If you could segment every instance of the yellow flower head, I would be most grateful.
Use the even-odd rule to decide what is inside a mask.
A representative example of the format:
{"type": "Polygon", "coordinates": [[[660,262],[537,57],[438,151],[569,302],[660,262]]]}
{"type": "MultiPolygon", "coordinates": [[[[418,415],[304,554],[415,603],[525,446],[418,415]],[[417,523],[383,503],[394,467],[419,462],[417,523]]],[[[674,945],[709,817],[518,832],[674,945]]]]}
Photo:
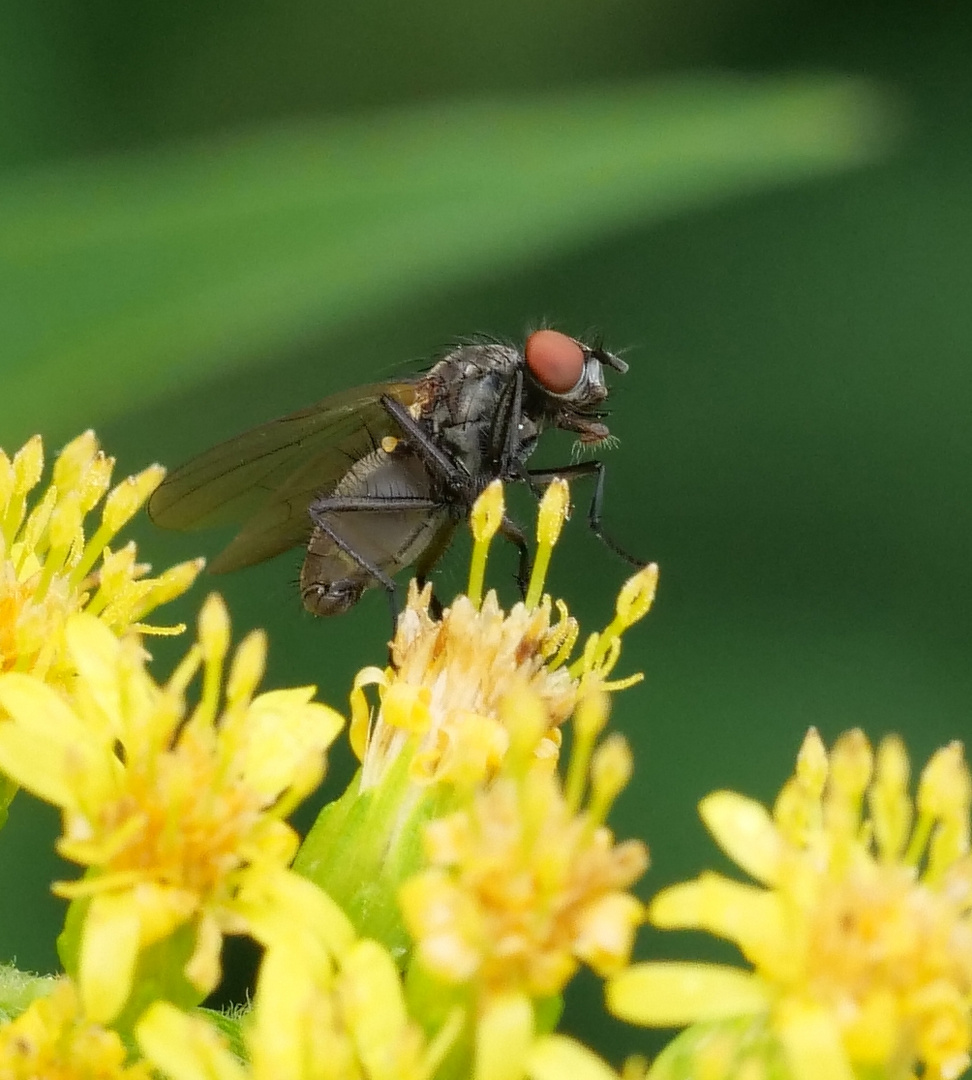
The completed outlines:
{"type": "MultiPolygon", "coordinates": [[[[642,919],[642,905],[625,890],[641,876],[647,864],[647,850],[638,840],[617,845],[602,821],[630,774],[630,754],[621,736],[611,736],[593,755],[590,771],[591,790],[587,808],[579,813],[563,792],[557,773],[533,765],[517,776],[502,775],[474,797],[470,807],[428,823],[423,831],[428,868],[406,882],[399,893],[405,923],[416,943],[416,955],[427,972],[447,983],[474,982],[486,999],[502,994],[521,993],[537,1000],[559,993],[583,960],[602,976],[615,972],[628,960],[635,927],[642,919]]],[[[603,702],[591,706],[603,714],[607,708],[603,702]]]]}
{"type": "Polygon", "coordinates": [[[970,775],[957,742],[937,752],[925,767],[914,801],[908,794],[909,767],[905,749],[898,738],[884,739],[875,757],[862,731],[842,735],[829,755],[813,729],[803,744],[795,773],[779,795],[772,816],[759,804],[729,791],[712,794],[701,803],[702,817],[722,848],[764,887],[744,885],[711,873],[663,891],[652,903],[648,918],[661,927],[700,927],[736,942],[755,969],[750,973],[705,965],[641,964],[616,977],[608,1001],[615,1013],[636,1023],[669,1025],[742,1016],[763,1017],[780,1041],[792,1076],[843,1079],[871,1069],[887,1077],[911,1077],[920,1061],[925,1080],[953,1080],[969,1065],[972,1042],[972,858],[970,854],[970,775]]]}
{"type": "Polygon", "coordinates": [[[406,965],[414,956],[434,986],[477,1003],[476,1030],[483,1021],[483,1009],[509,995],[524,1002],[558,993],[581,962],[604,974],[625,963],[643,907],[625,891],[647,865],[646,849],[638,842],[616,846],[603,822],[630,773],[630,753],[619,736],[595,746],[608,714],[608,693],[640,679],[610,680],[624,630],[648,611],[658,570],[647,566],[624,584],[609,628],[589,637],[577,661],[568,662],[579,631],[563,604],[542,595],[543,572],[567,512],[568,485],[555,480],[540,503],[537,557],[525,600],[506,613],[492,591],[482,598],[488,544],[504,520],[501,484],[493,484],[480,496],[470,516],[474,541],[469,590],[439,616],[430,609],[430,592],[413,587],[394,636],[391,667],[361,671],[352,693],[351,742],[363,760],[359,775],[340,801],[326,808],[302,845],[294,867],[325,889],[345,908],[360,933],[380,940],[406,965]],[[563,782],[558,771],[561,724],[573,716],[571,752],[563,782]],[[371,682],[379,686],[379,706],[372,716],[363,688],[371,682]]]}
{"type": "Polygon", "coordinates": [[[0,449],[0,671],[30,672],[60,685],[72,674],[65,660],[63,629],[68,616],[82,609],[96,616],[117,635],[131,629],[144,632],[153,630],[139,621],[154,608],[187,590],[203,566],[202,559],[180,564],[156,578],[145,577],[150,567],[137,563],[134,542],[112,552],[107,545],[147,499],[165,474],[161,466],[152,466],[109,491],[114,460],[104,455],[90,430],[69,443],[55,460],[51,482],[38,497],[30,497],[42,477],[44,458],[41,437],[35,436],[10,458],[0,449]],[[100,523],[90,538],[85,537],[84,521],[104,497],[100,523]]]}
{"type": "Polygon", "coordinates": [[[151,1005],[137,1026],[137,1038],[147,1058],[173,1080],[431,1080],[457,1032],[459,1016],[453,1016],[431,1041],[408,1015],[400,976],[391,955],[375,942],[355,938],[349,927],[341,942],[325,941],[307,917],[333,924],[333,915],[325,896],[304,881],[303,913],[295,913],[288,927],[278,926],[262,962],[252,1011],[248,1018],[245,1040],[250,1065],[244,1069],[207,1022],[184,1014],[165,1002],[151,1005]],[[315,903],[323,903],[324,911],[314,914],[315,903]]]}
{"type": "Polygon", "coordinates": [[[574,711],[579,699],[595,687],[606,690],[620,689],[641,679],[639,675],[613,683],[607,679],[619,656],[622,632],[650,609],[658,572],[654,564],[639,571],[621,590],[614,620],[602,634],[591,634],[578,661],[567,663],[580,631],[563,602],[541,595],[545,570],[568,508],[567,482],[552,482],[542,501],[538,524],[538,552],[525,601],[504,612],[493,590],[480,602],[487,551],[503,519],[502,486],[497,482],[485,489],[470,518],[475,542],[468,595],[460,596],[438,618],[430,612],[431,590],[412,586],[391,647],[391,666],[385,670],[367,667],[357,675],[351,697],[351,741],[362,764],[361,791],[377,786],[406,747],[410,753],[410,778],[420,784],[444,781],[467,787],[493,776],[511,744],[528,734],[539,757],[555,761],[560,743],[560,726],[574,711]],[[379,687],[380,706],[373,717],[363,689],[372,683],[379,687]],[[524,718],[519,707],[528,700],[538,712],[524,718]]]}
{"type": "Polygon", "coordinates": [[[129,996],[137,960],[146,948],[169,937],[181,926],[191,929],[194,944],[184,972],[188,982],[203,995],[217,984],[221,935],[250,930],[253,908],[241,899],[263,875],[283,872],[297,847],[297,836],[283,819],[322,778],[325,751],[343,724],[339,714],[311,701],[313,686],[253,695],[263,672],[266,646],[262,632],[250,634],[237,650],[223,684],[231,628],[222,600],[213,594],[201,610],[198,641],[162,687],[151,678],[136,639],[118,639],[94,616],[82,613],[68,619],[65,629],[67,655],[77,674],[68,699],[29,674],[11,673],[0,676],[0,704],[12,718],[0,725],[0,767],[22,785],[62,809],[61,855],[90,869],[82,880],[56,886],[62,896],[87,899],[77,965],[80,991],[88,1014],[99,1021],[113,1018],[129,996]],[[184,690],[202,667],[200,703],[187,714],[184,690]]]}
{"type": "Polygon", "coordinates": [[[33,1002],[20,1016],[0,1027],[0,1075],[6,1080],[141,1080],[151,1080],[152,1072],[147,1063],[128,1064],[126,1048],[118,1035],[93,1023],[81,1013],[75,990],[70,980],[61,980],[49,995],[33,1002]]]}

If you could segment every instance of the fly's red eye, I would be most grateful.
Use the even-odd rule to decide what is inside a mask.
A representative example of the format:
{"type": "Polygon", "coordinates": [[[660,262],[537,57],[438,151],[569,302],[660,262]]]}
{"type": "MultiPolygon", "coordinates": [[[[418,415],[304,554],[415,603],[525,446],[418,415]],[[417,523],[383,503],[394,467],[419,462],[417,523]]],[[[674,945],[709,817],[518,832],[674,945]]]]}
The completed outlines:
{"type": "Polygon", "coordinates": [[[550,329],[534,331],[527,339],[524,350],[527,366],[540,384],[551,393],[562,394],[569,392],[576,386],[583,372],[585,357],[584,349],[574,340],[561,332],[550,329]]]}

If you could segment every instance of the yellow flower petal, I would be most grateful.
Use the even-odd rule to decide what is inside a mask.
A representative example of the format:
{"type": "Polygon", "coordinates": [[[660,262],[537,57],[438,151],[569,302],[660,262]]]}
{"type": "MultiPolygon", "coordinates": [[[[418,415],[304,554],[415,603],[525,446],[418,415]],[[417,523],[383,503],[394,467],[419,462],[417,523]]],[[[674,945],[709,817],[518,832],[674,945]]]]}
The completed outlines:
{"type": "Polygon", "coordinates": [[[293,941],[298,952],[303,936],[312,931],[314,936],[332,956],[341,957],[352,947],[356,937],[352,923],[344,912],[329,895],[311,881],[288,870],[268,870],[246,883],[239,897],[240,908],[246,915],[254,936],[265,946],[281,941],[293,941]]]}
{"type": "Polygon", "coordinates": [[[750,959],[770,961],[785,954],[790,944],[791,932],[778,896],[774,893],[727,879],[716,873],[706,872],[694,881],[673,885],[661,891],[649,905],[648,918],[654,925],[664,928],[703,929],[738,944],[750,959]]]}
{"type": "Polygon", "coordinates": [[[65,635],[69,651],[88,692],[109,723],[112,734],[116,738],[121,730],[121,687],[119,677],[119,663],[120,645],[116,636],[95,616],[80,614],[66,624],[65,635]]]}
{"type": "Polygon", "coordinates": [[[584,1045],[566,1036],[553,1034],[544,1036],[535,1041],[528,1054],[525,1071],[531,1080],[618,1080],[617,1074],[600,1058],[584,1045]]]}
{"type": "Polygon", "coordinates": [[[247,1072],[227,1048],[225,1042],[213,1028],[202,1019],[186,1015],[168,1003],[156,1002],[147,1008],[135,1028],[136,1039],[143,1053],[169,1080],[248,1080],[247,1072]]]}
{"type": "MultiPolygon", "coordinates": [[[[265,631],[255,630],[248,633],[236,650],[226,680],[225,695],[229,706],[241,701],[250,701],[265,673],[268,643],[265,631]]],[[[307,699],[312,696],[315,690],[311,689],[307,699]]]]}
{"type": "Polygon", "coordinates": [[[766,984],[756,976],[733,968],[699,963],[654,962],[634,965],[609,980],[606,991],[609,1010],[620,1018],[645,1026],[669,1027],[762,1013],[770,1008],[771,998],[766,984]]]}
{"type": "Polygon", "coordinates": [[[107,1023],[120,1012],[130,993],[141,937],[141,926],[137,911],[128,896],[103,895],[92,897],[85,919],[81,942],[78,971],[79,990],[87,1015],[97,1022],[107,1023]]]}
{"type": "Polygon", "coordinates": [[[137,888],[132,891],[130,898],[131,905],[138,914],[142,948],[151,945],[172,933],[191,918],[197,907],[197,899],[191,890],[153,881],[139,881],[137,888]]]}
{"type": "Polygon", "coordinates": [[[868,793],[868,802],[875,829],[875,838],[884,860],[898,860],[903,853],[913,821],[913,809],[908,793],[910,767],[904,743],[898,736],[884,738],[880,744],[876,760],[875,781],[868,793]]]}
{"type": "Polygon", "coordinates": [[[192,955],[184,968],[184,974],[189,983],[202,994],[207,995],[215,989],[221,977],[221,964],[222,929],[216,919],[205,912],[197,922],[195,947],[192,955]]]}
{"type": "Polygon", "coordinates": [[[756,801],[729,791],[719,791],[705,797],[699,804],[700,815],[719,845],[739,866],[763,884],[774,884],[779,877],[782,846],[778,831],[767,809],[756,801]]]}
{"type": "Polygon", "coordinates": [[[855,1073],[849,1062],[842,1043],[839,1029],[831,1010],[808,1003],[788,1001],[777,1012],[774,1028],[783,1046],[794,1080],[855,1080],[855,1073]]]}
{"type": "Polygon", "coordinates": [[[824,789],[829,771],[829,763],[826,748],[816,728],[811,727],[805,737],[797,758],[796,777],[812,798],[819,798],[824,789]]]}
{"type": "Polygon", "coordinates": [[[586,962],[595,972],[603,977],[613,973],[626,963],[630,955],[635,931],[644,918],[644,906],[630,894],[617,892],[605,895],[587,907],[578,920],[578,929],[574,947],[574,954],[586,962]]]}
{"type": "Polygon", "coordinates": [[[309,701],[315,691],[315,687],[300,687],[265,693],[253,699],[247,713],[246,740],[242,748],[241,777],[244,782],[271,800],[294,783],[295,776],[302,776],[302,795],[315,787],[324,773],[324,753],[343,727],[344,718],[329,706],[309,701]]]}
{"type": "Polygon", "coordinates": [[[130,520],[161,482],[165,474],[165,469],[156,463],[135,476],[130,476],[117,485],[109,494],[105,501],[103,516],[104,525],[112,534],[116,533],[130,520]]]}
{"type": "Polygon", "coordinates": [[[524,1071],[524,1063],[534,1037],[534,1018],[532,1004],[525,995],[511,994],[493,999],[477,1023],[474,1063],[472,1073],[473,1080],[520,1080],[524,1071]]]}
{"type": "Polygon", "coordinates": [[[397,1044],[402,1037],[408,1023],[399,973],[388,952],[374,941],[358,941],[342,958],[339,992],[345,1020],[352,1034],[357,1051],[368,1074],[380,1074],[387,1063],[388,1048],[397,1044]]]}
{"type": "Polygon", "coordinates": [[[38,679],[17,672],[0,676],[0,707],[9,714],[10,719],[0,720],[0,768],[20,784],[47,801],[76,810],[81,796],[77,783],[79,775],[89,778],[93,790],[103,787],[106,771],[105,748],[92,740],[91,733],[59,694],[38,679]]]}

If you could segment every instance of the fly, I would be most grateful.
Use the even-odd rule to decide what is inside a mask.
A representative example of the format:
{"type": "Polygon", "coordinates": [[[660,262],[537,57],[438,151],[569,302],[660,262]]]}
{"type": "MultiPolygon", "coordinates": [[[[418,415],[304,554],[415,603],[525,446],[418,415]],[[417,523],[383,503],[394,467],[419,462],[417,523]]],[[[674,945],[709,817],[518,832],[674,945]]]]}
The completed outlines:
{"type": "MultiPolygon", "coordinates": [[[[300,544],[307,547],[299,581],[303,605],[316,616],[347,612],[369,587],[382,586],[394,602],[396,573],[413,565],[420,580],[428,576],[481,491],[493,480],[525,482],[539,492],[556,477],[595,476],[595,487],[587,518],[593,531],[611,549],[634,566],[644,565],[620,549],[600,528],[605,469],[601,460],[586,460],[554,469],[532,470],[525,466],[544,428],[553,427],[575,432],[582,446],[597,446],[610,438],[602,406],[608,395],[603,368],[625,372],[628,366],[615,355],[549,328],[532,332],[522,350],[500,342],[459,344],[422,375],[360,387],[335,395],[305,409],[254,428],[199,455],[169,474],[149,501],[150,517],[165,528],[192,529],[235,523],[243,527],[209,567],[217,574],[259,563],[300,544]]],[[[512,520],[505,518],[500,532],[518,548],[521,588],[529,575],[530,555],[524,535],[512,520]]]]}

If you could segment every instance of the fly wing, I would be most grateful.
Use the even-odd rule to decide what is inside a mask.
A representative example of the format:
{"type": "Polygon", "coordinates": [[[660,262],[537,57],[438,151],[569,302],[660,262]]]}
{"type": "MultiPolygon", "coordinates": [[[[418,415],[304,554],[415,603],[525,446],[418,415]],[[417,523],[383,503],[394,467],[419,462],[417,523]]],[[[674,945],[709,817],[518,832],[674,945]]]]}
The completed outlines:
{"type": "Polygon", "coordinates": [[[209,565],[212,572],[227,572],[263,561],[307,540],[311,527],[307,508],[314,498],[331,490],[357,460],[372,450],[383,436],[398,434],[397,426],[379,401],[384,394],[410,406],[415,400],[417,380],[374,384],[337,394],[305,409],[254,428],[208,450],[171,472],[151,497],[148,508],[151,519],[164,528],[186,530],[238,523],[243,527],[225,550],[209,565]]]}

